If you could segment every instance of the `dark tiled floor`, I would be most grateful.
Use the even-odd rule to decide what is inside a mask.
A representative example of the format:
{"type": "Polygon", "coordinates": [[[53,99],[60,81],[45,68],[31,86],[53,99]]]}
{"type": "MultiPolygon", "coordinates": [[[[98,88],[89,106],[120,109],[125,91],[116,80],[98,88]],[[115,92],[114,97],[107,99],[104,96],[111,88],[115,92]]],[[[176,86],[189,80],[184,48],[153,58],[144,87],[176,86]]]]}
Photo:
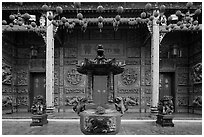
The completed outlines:
{"type": "MultiPolygon", "coordinates": [[[[61,113],[56,112],[53,114],[48,116],[49,119],[75,119],[77,118],[78,120],[79,116],[77,114],[71,111],[69,112],[59,112],[61,113]]],[[[154,118],[150,116],[150,113],[139,113],[127,112],[123,115],[122,119],[152,119],[154,118]]],[[[174,119],[202,119],[202,115],[198,114],[182,113],[174,113],[176,114],[172,114],[174,115],[174,119]]],[[[3,119],[8,118],[18,118],[16,119],[23,118],[28,118],[30,119],[32,115],[31,113],[25,112],[17,112],[19,113],[7,114],[3,114],[2,117],[3,119]]]]}
{"type": "MultiPolygon", "coordinates": [[[[143,121],[139,121],[141,122],[133,122],[129,123],[127,122],[123,122],[121,123],[121,127],[119,132],[118,135],[202,135],[202,122],[174,122],[175,126],[173,127],[162,127],[156,124],[155,121],[151,122],[143,121]]],[[[62,122],[49,121],[49,123],[41,127],[30,127],[30,122],[19,122],[17,121],[13,122],[3,121],[2,124],[2,134],[5,135],[82,135],[82,132],[80,131],[79,122],[75,121],[76,122],[60,121],[62,122]]]]}

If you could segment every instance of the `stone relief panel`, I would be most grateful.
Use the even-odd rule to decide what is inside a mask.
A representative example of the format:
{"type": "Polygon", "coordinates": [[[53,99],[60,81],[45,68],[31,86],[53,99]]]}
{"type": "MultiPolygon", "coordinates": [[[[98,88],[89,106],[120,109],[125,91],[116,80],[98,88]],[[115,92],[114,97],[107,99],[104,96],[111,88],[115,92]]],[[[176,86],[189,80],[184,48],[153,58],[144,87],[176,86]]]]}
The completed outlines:
{"type": "Polygon", "coordinates": [[[178,86],[177,89],[177,93],[180,94],[188,94],[188,87],[178,86]]]}
{"type": "Polygon", "coordinates": [[[134,47],[128,47],[127,50],[127,57],[130,58],[139,58],[140,56],[141,51],[140,48],[134,47]]]}
{"type": "Polygon", "coordinates": [[[182,107],[183,106],[187,106],[188,104],[188,96],[186,95],[184,96],[177,96],[177,105],[182,107]]]}
{"type": "Polygon", "coordinates": [[[9,86],[12,82],[12,67],[11,66],[4,63],[2,63],[2,84],[9,84],[9,86]]]}
{"type": "Polygon", "coordinates": [[[194,85],[194,93],[198,93],[202,94],[202,85],[194,85]]]}
{"type": "Polygon", "coordinates": [[[17,105],[22,106],[28,106],[29,102],[29,97],[26,95],[27,96],[23,95],[21,96],[17,96],[17,100],[16,98],[17,102],[17,105]]]}
{"type": "Polygon", "coordinates": [[[54,95],[54,106],[59,106],[59,99],[58,95],[54,95]]]}
{"type": "Polygon", "coordinates": [[[30,68],[32,69],[37,68],[41,68],[45,69],[46,65],[46,60],[44,59],[34,59],[30,60],[30,68]]]}
{"type": "Polygon", "coordinates": [[[66,96],[65,99],[64,105],[67,106],[72,106],[78,102],[76,101],[78,101],[84,97],[85,96],[66,96]]]}
{"type": "Polygon", "coordinates": [[[140,65],[141,63],[141,58],[136,58],[132,59],[134,58],[130,58],[126,60],[125,59],[125,64],[128,65],[140,65]]]}
{"type": "MultiPolygon", "coordinates": [[[[124,56],[124,54],[125,52],[123,43],[109,43],[111,42],[107,43],[103,42],[101,43],[99,43],[103,45],[104,49],[104,54],[105,54],[107,58],[112,57],[120,57],[124,56]]],[[[82,57],[94,57],[96,56],[97,44],[99,44],[98,42],[92,43],[88,42],[84,42],[79,45],[79,52],[78,54],[82,57]]]]}
{"type": "Polygon", "coordinates": [[[55,68],[54,73],[54,86],[59,86],[59,68],[55,68]]]}
{"type": "Polygon", "coordinates": [[[68,66],[69,65],[75,65],[79,62],[78,61],[77,59],[69,59],[65,58],[64,61],[64,65],[68,66]]]}
{"type": "Polygon", "coordinates": [[[27,70],[22,70],[24,69],[20,70],[19,69],[16,73],[17,77],[16,81],[17,79],[17,85],[28,85],[28,74],[27,70]]]}
{"type": "Polygon", "coordinates": [[[65,67],[64,70],[64,86],[67,87],[78,87],[76,88],[83,87],[81,88],[85,87],[85,78],[86,76],[79,73],[77,71],[75,66],[71,66],[69,67],[65,67]]]}
{"type": "Polygon", "coordinates": [[[77,56],[77,51],[78,53],[77,48],[73,47],[71,48],[64,48],[64,57],[67,58],[76,58],[77,56]]]}
{"type": "Polygon", "coordinates": [[[20,94],[28,94],[28,87],[26,86],[22,86],[24,87],[18,87],[17,89],[17,93],[20,94]]]}
{"type": "Polygon", "coordinates": [[[180,73],[177,75],[177,79],[178,85],[188,85],[188,73],[180,73]]]}
{"type": "Polygon", "coordinates": [[[145,70],[145,84],[146,86],[150,86],[151,84],[151,67],[149,66],[147,67],[146,65],[145,70]]]}
{"type": "Polygon", "coordinates": [[[2,93],[4,94],[8,94],[12,93],[11,86],[2,85],[2,93]]]}

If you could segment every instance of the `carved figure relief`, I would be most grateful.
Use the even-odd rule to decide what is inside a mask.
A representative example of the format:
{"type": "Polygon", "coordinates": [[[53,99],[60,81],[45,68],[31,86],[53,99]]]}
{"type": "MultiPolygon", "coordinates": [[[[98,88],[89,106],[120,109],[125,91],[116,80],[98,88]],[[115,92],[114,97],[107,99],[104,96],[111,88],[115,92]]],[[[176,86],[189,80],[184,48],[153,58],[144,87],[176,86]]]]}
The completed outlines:
{"type": "Polygon", "coordinates": [[[145,82],[147,86],[151,85],[151,69],[146,67],[145,70],[145,82]]]}
{"type": "Polygon", "coordinates": [[[129,69],[125,69],[125,70],[121,75],[121,79],[123,83],[123,84],[127,86],[132,85],[136,83],[138,79],[138,73],[136,72],[137,71],[132,68],[127,68],[129,69]]]}
{"type": "Polygon", "coordinates": [[[12,68],[8,65],[4,64],[2,64],[2,84],[11,84],[12,76],[11,72],[12,68]]]}
{"type": "Polygon", "coordinates": [[[28,75],[27,77],[28,73],[24,70],[17,72],[17,84],[20,85],[27,85],[28,83],[28,75]]]}
{"type": "Polygon", "coordinates": [[[66,96],[65,101],[65,106],[72,106],[77,104],[83,97],[77,96],[71,97],[73,96],[66,96]]]}
{"type": "Polygon", "coordinates": [[[3,86],[2,84],[2,93],[12,93],[11,87],[7,86],[3,86]]]}
{"type": "Polygon", "coordinates": [[[200,63],[196,64],[196,65],[192,67],[192,74],[193,82],[196,83],[202,82],[202,63],[200,63]]]}
{"type": "Polygon", "coordinates": [[[77,85],[81,83],[82,81],[82,74],[80,74],[75,70],[77,69],[73,68],[72,69],[67,71],[66,78],[67,82],[72,85],[77,85]]]}
{"type": "Polygon", "coordinates": [[[17,103],[18,107],[19,105],[28,106],[28,97],[26,96],[18,96],[17,99],[17,103]]]}

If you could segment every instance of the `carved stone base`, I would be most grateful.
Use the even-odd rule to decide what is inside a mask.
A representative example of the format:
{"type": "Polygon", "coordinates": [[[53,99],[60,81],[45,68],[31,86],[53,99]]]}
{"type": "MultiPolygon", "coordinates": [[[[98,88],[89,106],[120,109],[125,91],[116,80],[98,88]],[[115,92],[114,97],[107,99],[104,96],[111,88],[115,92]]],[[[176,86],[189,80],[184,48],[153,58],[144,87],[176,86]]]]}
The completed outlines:
{"type": "Polygon", "coordinates": [[[81,112],[83,113],[80,113],[80,128],[83,134],[84,133],[86,135],[114,135],[118,133],[120,128],[121,122],[121,114],[119,113],[113,113],[97,115],[98,114],[89,114],[85,112],[81,112]]]}
{"type": "Polygon", "coordinates": [[[172,121],[173,120],[173,116],[171,115],[166,115],[158,114],[157,117],[156,123],[162,126],[162,127],[165,126],[169,126],[174,127],[174,125],[172,121]]]}
{"type": "Polygon", "coordinates": [[[43,125],[48,123],[47,116],[49,115],[45,114],[41,114],[43,115],[33,115],[32,118],[32,124],[31,122],[30,126],[43,126],[43,125]]]}

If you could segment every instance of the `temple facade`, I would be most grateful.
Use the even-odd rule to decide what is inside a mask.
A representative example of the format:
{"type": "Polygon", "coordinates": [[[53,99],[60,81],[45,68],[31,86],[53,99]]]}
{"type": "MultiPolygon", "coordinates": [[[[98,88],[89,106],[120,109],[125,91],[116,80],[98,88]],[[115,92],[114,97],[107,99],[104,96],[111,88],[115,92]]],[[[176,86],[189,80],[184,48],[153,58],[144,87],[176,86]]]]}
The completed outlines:
{"type": "Polygon", "coordinates": [[[154,2],[148,3],[143,3],[121,2],[111,3],[103,2],[99,3],[85,2],[80,3],[62,2],[45,3],[25,2],[26,3],[18,2],[2,2],[2,99],[4,100],[3,111],[10,100],[14,109],[14,113],[19,112],[26,112],[31,110],[32,103],[35,96],[42,95],[46,100],[47,109],[53,110],[56,112],[68,112],[72,111],[74,100],[79,99],[86,96],[90,89],[87,85],[88,77],[77,72],[76,65],[81,64],[84,58],[94,59],[96,54],[97,45],[101,44],[104,48],[106,58],[115,58],[121,64],[125,64],[125,69],[123,73],[115,76],[113,80],[115,97],[121,97],[131,100],[128,104],[129,112],[149,113],[156,108],[160,99],[165,96],[172,96],[175,112],[180,113],[196,113],[201,114],[202,96],[202,12],[202,3],[180,2],[182,3],[158,3],[154,2]]]}

